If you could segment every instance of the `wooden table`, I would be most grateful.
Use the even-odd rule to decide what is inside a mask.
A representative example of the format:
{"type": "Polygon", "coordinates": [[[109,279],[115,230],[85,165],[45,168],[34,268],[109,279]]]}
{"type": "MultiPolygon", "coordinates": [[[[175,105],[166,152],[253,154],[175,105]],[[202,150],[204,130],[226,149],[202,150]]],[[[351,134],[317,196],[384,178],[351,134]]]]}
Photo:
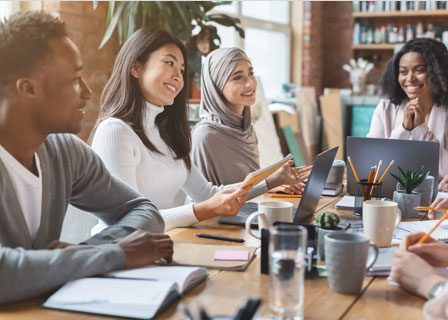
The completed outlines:
{"type": "MultiPolygon", "coordinates": [[[[329,288],[327,278],[305,280],[305,292],[304,311],[305,319],[422,319],[421,310],[424,300],[407,293],[399,288],[389,286],[385,278],[375,277],[365,277],[362,292],[358,295],[345,295],[334,292],[329,288]]],[[[269,318],[268,301],[268,276],[260,274],[260,260],[258,256],[244,272],[232,271],[211,271],[208,279],[192,290],[181,300],[194,308],[200,305],[211,315],[233,315],[244,303],[247,298],[261,298],[263,303],[258,314],[258,318],[269,318]]],[[[33,319],[99,320],[107,317],[42,309],[38,306],[48,297],[42,297],[21,302],[0,306],[0,319],[4,320],[33,319]]],[[[222,241],[198,238],[193,235],[199,232],[245,238],[247,246],[259,246],[259,241],[247,235],[242,227],[218,224],[214,218],[189,228],[179,228],[168,232],[174,241],[207,244],[223,244],[222,241]]],[[[336,210],[334,206],[339,198],[323,197],[319,203],[317,212],[324,210],[336,211],[343,219],[354,219],[353,214],[349,211],[336,210]]],[[[182,319],[186,318],[177,310],[180,301],[177,301],[157,317],[157,319],[182,319]]],[[[299,199],[273,199],[265,195],[256,199],[256,201],[273,200],[288,201],[298,204],[299,199]]],[[[225,242],[226,245],[242,246],[238,243],[225,242]]]]}

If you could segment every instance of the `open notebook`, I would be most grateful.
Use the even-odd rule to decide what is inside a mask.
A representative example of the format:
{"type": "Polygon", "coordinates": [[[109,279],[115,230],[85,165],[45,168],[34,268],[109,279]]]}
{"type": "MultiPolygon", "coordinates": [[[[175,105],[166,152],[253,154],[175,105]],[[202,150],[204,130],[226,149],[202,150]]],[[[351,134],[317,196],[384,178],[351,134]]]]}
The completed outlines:
{"type": "Polygon", "coordinates": [[[149,267],[113,272],[106,274],[102,277],[94,277],[75,280],[66,284],[50,297],[42,306],[48,308],[90,313],[140,319],[151,319],[161,310],[187,291],[207,277],[206,269],[201,267],[163,266],[165,267],[149,267]]]}

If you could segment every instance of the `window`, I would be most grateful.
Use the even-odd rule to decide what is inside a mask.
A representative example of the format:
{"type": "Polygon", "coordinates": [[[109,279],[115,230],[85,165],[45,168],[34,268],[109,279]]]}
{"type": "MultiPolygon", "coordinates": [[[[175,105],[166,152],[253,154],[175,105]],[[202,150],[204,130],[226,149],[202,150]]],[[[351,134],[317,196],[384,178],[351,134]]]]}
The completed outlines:
{"type": "Polygon", "coordinates": [[[265,94],[269,98],[273,98],[279,96],[281,92],[281,85],[286,82],[290,82],[290,40],[291,34],[289,22],[289,10],[290,6],[289,1],[233,1],[231,4],[218,6],[214,11],[224,13],[239,18],[242,26],[245,31],[245,39],[241,39],[237,33],[233,28],[219,25],[217,27],[219,36],[221,37],[222,47],[235,46],[243,48],[251,60],[254,67],[255,74],[260,77],[265,94]]]}
{"type": "Polygon", "coordinates": [[[12,2],[10,1],[0,1],[0,21],[2,21],[10,15],[12,11],[12,2]]]}

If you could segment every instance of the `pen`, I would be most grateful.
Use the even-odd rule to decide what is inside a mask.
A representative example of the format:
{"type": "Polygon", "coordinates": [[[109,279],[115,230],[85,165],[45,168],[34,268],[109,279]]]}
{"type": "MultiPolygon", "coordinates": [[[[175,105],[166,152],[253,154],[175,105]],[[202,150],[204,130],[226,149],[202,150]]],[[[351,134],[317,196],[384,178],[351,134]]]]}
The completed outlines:
{"type": "Polygon", "coordinates": [[[302,198],[302,195],[295,195],[297,194],[292,195],[288,194],[270,194],[270,197],[275,198],[302,198]]]}
{"type": "Polygon", "coordinates": [[[428,233],[423,236],[422,237],[417,243],[418,244],[424,243],[430,236],[435,229],[448,217],[448,212],[446,212],[439,221],[428,233]]]}
{"type": "Polygon", "coordinates": [[[203,234],[199,233],[194,235],[198,236],[197,237],[210,239],[226,241],[242,243],[246,242],[244,241],[246,240],[239,238],[235,238],[223,236],[214,235],[208,234],[203,234]]]}

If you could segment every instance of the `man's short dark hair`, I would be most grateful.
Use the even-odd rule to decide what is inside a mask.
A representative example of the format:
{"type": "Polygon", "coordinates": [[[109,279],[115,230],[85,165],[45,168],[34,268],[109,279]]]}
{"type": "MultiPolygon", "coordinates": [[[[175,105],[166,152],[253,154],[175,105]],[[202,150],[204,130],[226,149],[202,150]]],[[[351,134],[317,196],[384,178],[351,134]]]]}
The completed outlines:
{"type": "Polygon", "coordinates": [[[8,83],[21,76],[26,75],[34,69],[49,53],[50,49],[48,45],[48,40],[61,37],[67,36],[65,23],[47,12],[41,11],[25,11],[13,14],[8,19],[3,22],[0,21],[0,95],[8,84],[8,83]]]}

